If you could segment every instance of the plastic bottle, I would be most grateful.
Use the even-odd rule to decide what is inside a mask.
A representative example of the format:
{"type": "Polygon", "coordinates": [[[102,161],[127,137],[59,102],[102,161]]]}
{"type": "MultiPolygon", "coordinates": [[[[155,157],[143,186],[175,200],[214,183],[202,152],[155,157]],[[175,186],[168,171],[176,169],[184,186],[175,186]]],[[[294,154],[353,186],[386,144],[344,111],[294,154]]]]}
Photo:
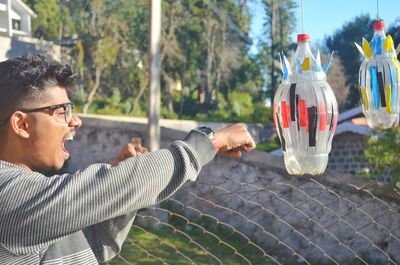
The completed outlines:
{"type": "Polygon", "coordinates": [[[282,83],[278,88],[275,96],[273,109],[274,121],[281,143],[286,168],[289,174],[294,175],[301,175],[305,174],[320,175],[325,171],[328,161],[328,155],[331,149],[331,145],[337,122],[338,114],[337,102],[334,94],[326,79],[325,71],[328,67],[321,68],[320,56],[318,51],[317,58],[313,57],[310,47],[310,39],[308,34],[299,34],[297,38],[298,45],[295,53],[291,61],[290,66],[284,54],[281,55],[281,63],[284,76],[282,83]]]}
{"type": "Polygon", "coordinates": [[[399,123],[399,112],[400,108],[399,104],[400,72],[400,65],[394,47],[393,41],[390,35],[386,36],[385,31],[385,26],[384,21],[378,21],[373,24],[374,34],[370,44],[367,40],[363,39],[362,51],[364,58],[359,71],[359,83],[358,87],[360,92],[363,111],[371,128],[380,128],[384,129],[397,127],[399,123]]]}

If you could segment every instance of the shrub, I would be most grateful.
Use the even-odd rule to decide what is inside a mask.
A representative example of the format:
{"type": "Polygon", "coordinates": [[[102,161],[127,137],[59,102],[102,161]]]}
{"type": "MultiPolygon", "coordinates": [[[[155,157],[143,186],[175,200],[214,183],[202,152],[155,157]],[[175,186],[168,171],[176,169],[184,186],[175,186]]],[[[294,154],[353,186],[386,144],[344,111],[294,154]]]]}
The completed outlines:
{"type": "Polygon", "coordinates": [[[386,168],[390,168],[394,179],[394,184],[396,189],[400,190],[400,160],[397,155],[400,153],[400,135],[398,129],[391,129],[379,133],[380,138],[379,136],[370,137],[368,141],[365,149],[364,154],[370,166],[377,171],[380,175],[386,168]]]}

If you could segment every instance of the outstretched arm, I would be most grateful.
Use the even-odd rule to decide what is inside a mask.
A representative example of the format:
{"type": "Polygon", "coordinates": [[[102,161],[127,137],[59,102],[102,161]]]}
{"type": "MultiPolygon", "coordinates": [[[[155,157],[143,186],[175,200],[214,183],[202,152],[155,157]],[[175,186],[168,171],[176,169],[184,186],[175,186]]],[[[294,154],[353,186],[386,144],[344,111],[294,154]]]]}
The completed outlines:
{"type": "MultiPolygon", "coordinates": [[[[85,235],[95,254],[98,260],[102,262],[109,260],[119,253],[129,231],[135,217],[136,212],[132,212],[132,213],[114,218],[92,226],[84,230],[85,235]]],[[[254,142],[247,130],[247,126],[243,124],[236,124],[215,132],[215,139],[214,144],[218,150],[218,153],[224,155],[232,157],[240,157],[242,152],[251,151],[255,146],[254,142]]],[[[141,141],[138,139],[132,139],[131,143],[129,143],[122,148],[117,158],[113,159],[111,164],[116,165],[125,159],[147,153],[147,149],[141,146],[141,141]]]]}

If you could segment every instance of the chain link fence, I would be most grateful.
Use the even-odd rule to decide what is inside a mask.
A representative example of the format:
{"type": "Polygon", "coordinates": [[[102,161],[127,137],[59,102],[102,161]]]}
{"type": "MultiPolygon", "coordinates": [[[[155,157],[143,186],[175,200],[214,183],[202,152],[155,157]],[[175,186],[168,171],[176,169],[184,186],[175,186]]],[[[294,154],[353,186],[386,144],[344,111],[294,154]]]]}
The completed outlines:
{"type": "Polygon", "coordinates": [[[332,173],[318,178],[287,176],[282,166],[272,167],[259,162],[229,160],[225,158],[218,158],[204,169],[196,182],[187,184],[171,198],[158,206],[139,211],[122,252],[109,264],[400,264],[400,204],[394,199],[383,199],[370,192],[368,188],[345,183],[332,173]]]}

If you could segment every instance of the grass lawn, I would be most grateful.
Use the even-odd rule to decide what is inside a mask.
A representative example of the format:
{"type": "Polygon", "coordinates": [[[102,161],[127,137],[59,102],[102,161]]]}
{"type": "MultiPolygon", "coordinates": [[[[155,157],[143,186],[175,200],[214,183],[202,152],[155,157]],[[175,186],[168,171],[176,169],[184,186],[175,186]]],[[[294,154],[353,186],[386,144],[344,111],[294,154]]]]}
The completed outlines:
{"type": "Polygon", "coordinates": [[[267,142],[257,143],[256,148],[256,150],[261,151],[268,152],[272,151],[281,147],[281,146],[280,142],[278,138],[275,138],[274,140],[267,142]]]}

